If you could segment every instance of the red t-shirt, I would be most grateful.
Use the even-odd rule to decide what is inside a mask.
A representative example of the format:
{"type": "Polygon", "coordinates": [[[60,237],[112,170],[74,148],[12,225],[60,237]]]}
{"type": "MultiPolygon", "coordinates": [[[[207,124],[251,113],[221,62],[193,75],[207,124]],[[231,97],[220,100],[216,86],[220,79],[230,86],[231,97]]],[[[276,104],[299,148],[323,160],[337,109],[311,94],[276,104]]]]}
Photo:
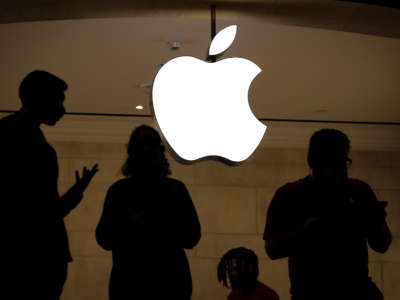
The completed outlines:
{"type": "Polygon", "coordinates": [[[246,295],[242,295],[240,291],[232,291],[229,295],[227,299],[228,300],[279,300],[279,297],[277,293],[273,290],[264,284],[258,281],[257,282],[256,287],[246,295]]]}
{"type": "Polygon", "coordinates": [[[326,291],[337,291],[346,287],[355,287],[356,283],[362,285],[370,282],[368,275],[368,261],[367,236],[361,233],[362,222],[360,216],[372,205],[377,201],[376,197],[368,184],[356,179],[349,179],[342,190],[330,191],[318,190],[311,181],[310,177],[306,177],[295,182],[289,183],[278,189],[268,208],[266,226],[263,239],[276,235],[294,232],[300,229],[308,218],[319,217],[323,219],[322,237],[293,249],[289,255],[289,273],[291,284],[291,293],[297,295],[320,289],[326,291]]]}

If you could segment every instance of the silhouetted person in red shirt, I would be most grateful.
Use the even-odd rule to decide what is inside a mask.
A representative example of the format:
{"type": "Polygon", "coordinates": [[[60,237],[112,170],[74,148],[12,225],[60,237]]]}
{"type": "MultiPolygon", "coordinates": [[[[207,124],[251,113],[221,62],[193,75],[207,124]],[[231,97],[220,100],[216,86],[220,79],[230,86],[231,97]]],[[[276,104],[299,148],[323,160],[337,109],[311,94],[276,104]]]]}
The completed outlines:
{"type": "Polygon", "coordinates": [[[131,136],[127,150],[128,158],[123,168],[123,174],[127,177],[118,181],[111,186],[107,193],[101,218],[96,230],[97,241],[102,248],[112,251],[113,264],[111,274],[109,292],[110,300],[151,299],[161,299],[190,300],[192,292],[192,283],[189,265],[184,249],[191,249],[199,242],[201,234],[199,220],[188,191],[183,183],[169,177],[170,171],[169,164],[165,155],[165,149],[158,132],[151,127],[143,125],[135,129],[131,136]]]}
{"type": "Polygon", "coordinates": [[[90,171],[85,167],[81,176],[76,170],[76,183],[60,198],[58,191],[58,165],[56,152],[46,140],[40,128],[41,124],[53,126],[59,121],[65,112],[64,103],[67,84],[61,79],[45,71],[33,71],[24,78],[19,88],[19,95],[23,105],[19,111],[0,120],[0,137],[1,141],[0,154],[0,173],[1,213],[2,265],[1,269],[3,285],[2,293],[10,299],[59,299],[66,278],[68,262],[72,260],[69,249],[64,217],[81,202],[83,193],[97,170],[97,164],[90,171]]]}
{"type": "Polygon", "coordinates": [[[271,259],[289,257],[289,273],[293,300],[335,299],[348,300],[358,299],[369,300],[379,300],[384,298],[369,276],[368,263],[368,245],[377,252],[384,253],[392,242],[391,234],[386,222],[385,202],[379,202],[369,185],[360,180],[348,178],[347,169],[351,161],[348,157],[350,149],[350,141],[344,133],[333,129],[322,129],[313,134],[310,140],[308,155],[308,163],[311,169],[311,175],[297,181],[286,184],[278,189],[269,206],[264,236],[266,251],[271,259]]]}
{"type": "Polygon", "coordinates": [[[217,272],[218,276],[218,281],[223,283],[223,286],[229,287],[228,278],[232,291],[228,296],[227,300],[279,300],[279,297],[277,293],[269,287],[257,280],[259,272],[258,265],[258,259],[255,253],[252,250],[242,247],[229,250],[221,259],[219,263],[217,272]]]}

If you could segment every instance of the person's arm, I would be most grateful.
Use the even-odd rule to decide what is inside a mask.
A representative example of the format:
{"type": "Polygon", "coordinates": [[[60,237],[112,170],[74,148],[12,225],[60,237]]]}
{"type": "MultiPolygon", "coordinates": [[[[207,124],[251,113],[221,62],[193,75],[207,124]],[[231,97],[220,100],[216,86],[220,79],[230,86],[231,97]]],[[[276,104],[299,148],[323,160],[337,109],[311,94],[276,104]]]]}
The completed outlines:
{"type": "Polygon", "coordinates": [[[375,251],[379,253],[385,253],[388,249],[392,241],[392,235],[386,221],[382,224],[382,225],[378,226],[370,231],[368,237],[368,242],[371,248],[375,251]]]}
{"type": "Polygon", "coordinates": [[[284,190],[281,187],[274,196],[268,208],[267,212],[266,225],[264,234],[265,246],[265,251],[272,260],[287,257],[304,248],[310,240],[313,232],[320,222],[320,218],[316,217],[308,219],[303,226],[295,229],[291,224],[293,221],[289,215],[291,209],[285,201],[288,196],[284,190]]]}
{"type": "Polygon", "coordinates": [[[59,210],[62,217],[64,217],[69,214],[71,210],[75,208],[81,201],[83,197],[83,194],[93,177],[98,171],[98,166],[96,163],[91,170],[88,170],[87,167],[83,167],[82,176],[80,176],[78,171],[75,170],[76,182],[64,195],[60,197],[60,202],[59,210]]]}
{"type": "Polygon", "coordinates": [[[176,228],[178,236],[177,237],[182,247],[186,249],[191,249],[196,246],[199,241],[201,237],[201,228],[199,220],[196,211],[189,193],[187,189],[183,183],[180,183],[180,188],[179,195],[180,199],[178,201],[179,207],[176,208],[179,215],[180,222],[176,224],[176,228]]]}
{"type": "Polygon", "coordinates": [[[373,190],[366,182],[359,181],[357,185],[358,192],[362,205],[360,210],[358,213],[358,221],[362,233],[366,236],[369,246],[375,251],[379,253],[383,253],[387,251],[392,241],[392,236],[389,228],[386,222],[387,213],[385,207],[386,209],[387,202],[382,201],[378,201],[376,196],[373,190]]]}
{"type": "Polygon", "coordinates": [[[368,207],[365,219],[368,243],[373,250],[379,253],[383,253],[387,251],[392,241],[392,236],[389,228],[386,221],[387,214],[385,208],[388,202],[382,202],[377,200],[375,195],[371,188],[370,189],[368,185],[367,189],[367,193],[366,197],[369,199],[371,204],[368,207]]]}
{"type": "Polygon", "coordinates": [[[297,239],[298,235],[296,232],[285,232],[285,230],[282,230],[282,223],[281,221],[284,213],[282,208],[283,194],[281,187],[275,194],[268,208],[267,213],[265,230],[264,234],[265,246],[265,250],[268,256],[272,259],[277,259],[287,257],[289,256],[293,245],[297,243],[297,239]]]}
{"type": "Polygon", "coordinates": [[[168,187],[167,192],[161,206],[153,211],[158,211],[152,224],[154,224],[153,228],[162,239],[161,243],[170,243],[170,244],[180,248],[191,249],[199,242],[201,236],[200,223],[194,206],[189,193],[183,183],[179,181],[174,180],[170,181],[167,181],[168,187]]]}
{"type": "Polygon", "coordinates": [[[297,247],[301,240],[302,240],[301,235],[302,233],[300,231],[296,232],[286,233],[267,236],[265,240],[265,250],[269,257],[273,260],[287,257],[291,255],[293,251],[292,250],[297,247]]]}
{"type": "Polygon", "coordinates": [[[318,227],[320,227],[321,218],[317,217],[312,217],[305,222],[303,226],[296,230],[290,231],[286,233],[272,234],[267,234],[265,237],[265,248],[266,252],[271,259],[277,259],[287,257],[306,248],[311,241],[312,241],[313,237],[317,235],[318,227]]]}
{"type": "Polygon", "coordinates": [[[114,238],[113,229],[114,225],[113,210],[113,201],[112,186],[108,191],[106,196],[102,213],[101,217],[98,224],[96,228],[95,234],[97,243],[105,250],[112,250],[114,243],[114,238]]]}

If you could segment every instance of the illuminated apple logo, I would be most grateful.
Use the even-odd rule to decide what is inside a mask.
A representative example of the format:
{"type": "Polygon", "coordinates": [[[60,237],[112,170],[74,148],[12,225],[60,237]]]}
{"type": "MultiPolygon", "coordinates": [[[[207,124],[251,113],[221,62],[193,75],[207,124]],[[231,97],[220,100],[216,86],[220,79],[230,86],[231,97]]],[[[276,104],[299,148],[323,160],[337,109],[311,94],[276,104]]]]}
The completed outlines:
{"type": "MultiPolygon", "coordinates": [[[[241,58],[230,58],[211,63],[206,62],[193,57],[184,56],[173,59],[164,64],[155,77],[152,92],[152,103],[156,120],[163,136],[172,149],[183,161],[188,163],[207,158],[220,158],[229,163],[238,163],[247,159],[255,150],[261,141],[267,127],[253,115],[248,102],[248,91],[252,81],[262,71],[259,67],[249,60],[241,58]]],[[[215,37],[211,43],[209,54],[214,55],[220,54],[230,46],[236,35],[236,24],[222,29],[215,37]]]]}

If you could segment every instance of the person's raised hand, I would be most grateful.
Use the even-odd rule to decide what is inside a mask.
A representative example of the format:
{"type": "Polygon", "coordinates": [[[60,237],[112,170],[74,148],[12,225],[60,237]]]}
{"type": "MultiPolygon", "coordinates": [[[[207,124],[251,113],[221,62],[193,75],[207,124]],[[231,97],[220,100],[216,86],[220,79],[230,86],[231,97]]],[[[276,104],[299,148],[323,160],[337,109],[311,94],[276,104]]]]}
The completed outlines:
{"type": "Polygon", "coordinates": [[[95,164],[90,170],[85,166],[82,171],[82,175],[79,174],[79,171],[75,170],[76,183],[75,185],[83,192],[87,187],[96,173],[98,172],[98,164],[95,164]]]}
{"type": "Polygon", "coordinates": [[[366,211],[365,215],[363,216],[364,226],[365,224],[367,230],[373,230],[380,227],[384,225],[386,220],[387,214],[386,210],[387,202],[383,201],[377,201],[370,205],[366,211]]]}

